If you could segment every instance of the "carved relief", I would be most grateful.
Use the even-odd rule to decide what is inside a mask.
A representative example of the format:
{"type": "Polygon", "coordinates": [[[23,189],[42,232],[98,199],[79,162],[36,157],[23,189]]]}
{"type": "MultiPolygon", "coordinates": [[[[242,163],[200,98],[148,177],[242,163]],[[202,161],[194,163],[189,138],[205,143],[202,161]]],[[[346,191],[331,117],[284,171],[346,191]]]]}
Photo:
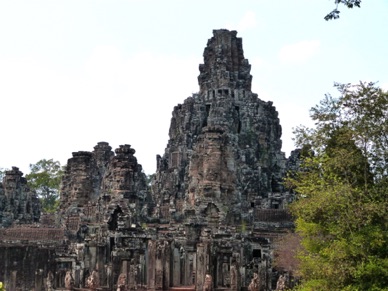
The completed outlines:
{"type": "Polygon", "coordinates": [[[212,276],[208,274],[207,275],[206,273],[203,287],[203,291],[211,291],[213,290],[212,285],[212,276]]]}
{"type": "Polygon", "coordinates": [[[127,291],[126,284],[127,286],[127,275],[123,273],[121,273],[118,278],[117,285],[117,291],[127,291]]]}
{"type": "Polygon", "coordinates": [[[260,282],[259,275],[256,273],[254,273],[253,277],[250,284],[249,283],[248,290],[251,291],[259,291],[260,289],[260,282]]]}
{"type": "Polygon", "coordinates": [[[86,283],[86,287],[91,288],[89,289],[96,290],[99,286],[100,288],[100,283],[99,276],[98,272],[95,270],[93,270],[91,275],[87,278],[86,283]]]}
{"type": "Polygon", "coordinates": [[[72,273],[70,270],[66,272],[65,281],[65,289],[68,290],[73,290],[74,284],[74,280],[72,274],[72,273]]]}

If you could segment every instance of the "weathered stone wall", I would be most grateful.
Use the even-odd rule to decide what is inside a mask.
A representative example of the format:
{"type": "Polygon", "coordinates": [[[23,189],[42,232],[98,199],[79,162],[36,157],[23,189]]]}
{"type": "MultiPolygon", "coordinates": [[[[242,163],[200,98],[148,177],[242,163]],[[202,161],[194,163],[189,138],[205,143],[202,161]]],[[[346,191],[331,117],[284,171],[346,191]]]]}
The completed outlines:
{"type": "Polygon", "coordinates": [[[44,227],[39,227],[41,226],[36,224],[34,225],[27,225],[17,226],[9,228],[0,229],[0,237],[2,241],[38,241],[45,242],[58,241],[62,242],[65,238],[64,230],[62,228],[44,227]]]}
{"type": "Polygon", "coordinates": [[[8,244],[0,243],[0,279],[5,285],[7,290],[45,290],[46,283],[45,281],[49,271],[55,272],[55,251],[53,247],[47,247],[43,248],[36,245],[35,246],[31,245],[10,243],[8,244]]]}

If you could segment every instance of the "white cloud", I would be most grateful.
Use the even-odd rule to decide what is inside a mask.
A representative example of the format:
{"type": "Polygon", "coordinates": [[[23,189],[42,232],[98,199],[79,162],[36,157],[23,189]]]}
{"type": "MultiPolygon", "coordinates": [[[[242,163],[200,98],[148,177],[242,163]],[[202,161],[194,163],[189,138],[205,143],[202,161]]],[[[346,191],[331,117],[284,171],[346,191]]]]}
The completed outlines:
{"type": "Polygon", "coordinates": [[[254,67],[255,69],[260,68],[265,64],[265,63],[264,59],[263,59],[259,57],[255,57],[251,60],[250,61],[250,62],[253,68],[254,67]]]}
{"type": "Polygon", "coordinates": [[[281,48],[278,55],[280,61],[289,63],[292,62],[292,63],[297,62],[304,62],[306,61],[312,57],[318,52],[320,45],[320,41],[318,40],[312,40],[308,41],[301,41],[297,43],[287,45],[281,48]]]}
{"type": "Polygon", "coordinates": [[[231,30],[235,30],[239,32],[243,32],[256,27],[258,22],[255,13],[252,11],[246,11],[238,23],[233,23],[229,22],[224,25],[225,28],[231,30]]]}
{"type": "Polygon", "coordinates": [[[254,28],[257,26],[257,22],[255,13],[252,11],[247,11],[244,15],[240,21],[237,26],[237,31],[242,32],[252,28],[254,28]]]}

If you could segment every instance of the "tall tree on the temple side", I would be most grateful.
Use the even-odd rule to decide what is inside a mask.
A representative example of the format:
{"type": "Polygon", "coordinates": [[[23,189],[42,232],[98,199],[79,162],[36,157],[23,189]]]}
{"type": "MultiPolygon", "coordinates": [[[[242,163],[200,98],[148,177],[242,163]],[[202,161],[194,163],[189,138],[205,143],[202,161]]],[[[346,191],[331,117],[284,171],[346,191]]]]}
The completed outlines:
{"type": "Polygon", "coordinates": [[[55,211],[58,204],[59,192],[60,185],[63,172],[62,168],[59,162],[52,159],[47,160],[43,159],[34,164],[30,164],[30,168],[31,172],[26,175],[27,182],[29,187],[37,192],[38,195],[41,200],[43,209],[47,212],[51,212],[55,211]]]}
{"type": "Polygon", "coordinates": [[[355,85],[335,84],[340,93],[340,97],[336,99],[329,95],[311,110],[311,116],[317,126],[313,129],[300,127],[295,130],[297,146],[309,147],[314,154],[305,156],[301,166],[302,170],[287,181],[297,193],[297,199],[291,206],[291,210],[296,218],[296,230],[302,239],[303,250],[299,253],[300,265],[299,273],[303,278],[298,290],[387,290],[388,282],[388,145],[388,94],[372,83],[362,83],[355,85]]]}
{"type": "Polygon", "coordinates": [[[340,12],[338,8],[341,5],[345,6],[348,8],[352,8],[356,7],[360,8],[361,6],[361,0],[334,0],[336,7],[331,12],[327,14],[324,18],[326,20],[338,19],[339,17],[340,12]]]}

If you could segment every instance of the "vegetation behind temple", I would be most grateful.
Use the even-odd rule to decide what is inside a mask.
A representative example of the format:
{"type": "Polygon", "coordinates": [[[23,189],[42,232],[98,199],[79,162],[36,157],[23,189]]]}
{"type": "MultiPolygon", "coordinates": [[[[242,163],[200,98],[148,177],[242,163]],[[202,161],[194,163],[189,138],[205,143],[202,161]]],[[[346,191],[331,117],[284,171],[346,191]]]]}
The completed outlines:
{"type": "Polygon", "coordinates": [[[388,216],[388,179],[387,175],[388,165],[388,93],[380,89],[373,83],[361,83],[356,85],[346,84],[335,84],[340,93],[339,99],[329,95],[317,106],[311,109],[311,116],[317,126],[313,129],[304,127],[296,128],[296,144],[301,147],[302,164],[300,172],[289,176],[287,183],[297,194],[297,200],[291,206],[291,210],[296,218],[296,231],[301,237],[302,248],[298,256],[300,262],[297,273],[302,279],[302,283],[297,290],[388,290],[388,216]]]}
{"type": "Polygon", "coordinates": [[[30,164],[30,173],[26,175],[28,185],[31,189],[36,191],[41,201],[43,210],[46,212],[53,212],[57,209],[59,202],[59,191],[61,180],[63,173],[63,169],[58,161],[54,161],[53,159],[45,160],[47,159],[43,159],[34,164],[30,164]]]}

